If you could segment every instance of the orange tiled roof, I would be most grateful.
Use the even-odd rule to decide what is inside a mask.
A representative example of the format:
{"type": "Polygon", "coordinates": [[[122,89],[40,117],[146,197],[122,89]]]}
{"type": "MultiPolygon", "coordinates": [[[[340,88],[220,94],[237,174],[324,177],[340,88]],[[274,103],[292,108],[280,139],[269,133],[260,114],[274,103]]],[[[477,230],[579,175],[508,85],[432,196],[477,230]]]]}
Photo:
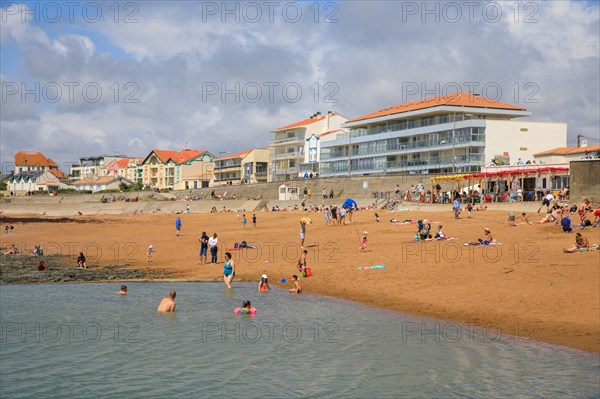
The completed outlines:
{"type": "MultiPolygon", "coordinates": [[[[328,115],[324,115],[317,117],[313,118],[309,118],[301,121],[275,129],[276,131],[285,130],[298,127],[304,126],[320,121],[324,120],[327,116],[328,115]]],[[[338,114],[333,114],[330,116],[335,116],[338,114]]]]}
{"type": "Polygon", "coordinates": [[[176,154],[176,151],[168,150],[152,150],[153,153],[156,154],[159,159],[164,163],[166,163],[172,156],[176,154]]]}
{"type": "Polygon", "coordinates": [[[48,166],[52,168],[58,168],[58,166],[55,161],[54,161],[50,158],[46,158],[48,163],[48,166]]]}
{"type": "MultiPolygon", "coordinates": [[[[51,166],[49,161],[41,152],[33,151],[19,151],[15,156],[15,164],[19,166],[25,165],[32,166],[51,166]]],[[[54,166],[57,165],[51,160],[54,166]]]]}
{"type": "Polygon", "coordinates": [[[220,159],[227,159],[234,158],[243,157],[250,153],[253,150],[247,150],[243,151],[235,153],[221,157],[220,159]]]}
{"type": "Polygon", "coordinates": [[[384,116],[440,106],[458,106],[482,108],[502,109],[511,110],[525,111],[525,108],[475,95],[462,92],[420,100],[398,104],[393,106],[358,117],[347,121],[347,123],[368,119],[384,116]]]}
{"type": "Polygon", "coordinates": [[[128,166],[130,159],[131,158],[121,158],[123,159],[116,160],[116,164],[117,164],[119,168],[125,168],[128,166]]]}
{"type": "Polygon", "coordinates": [[[565,155],[578,154],[587,152],[600,151],[600,144],[595,146],[579,147],[561,147],[549,150],[534,154],[534,156],[555,155],[565,155]]]}
{"type": "Polygon", "coordinates": [[[53,169],[49,169],[50,174],[51,173],[59,179],[65,179],[66,177],[65,173],[56,168],[51,168],[53,169]]]}
{"type": "Polygon", "coordinates": [[[180,151],[171,156],[171,158],[176,164],[180,164],[189,161],[189,160],[194,158],[205,153],[206,151],[201,151],[186,149],[181,151],[180,151]]]}

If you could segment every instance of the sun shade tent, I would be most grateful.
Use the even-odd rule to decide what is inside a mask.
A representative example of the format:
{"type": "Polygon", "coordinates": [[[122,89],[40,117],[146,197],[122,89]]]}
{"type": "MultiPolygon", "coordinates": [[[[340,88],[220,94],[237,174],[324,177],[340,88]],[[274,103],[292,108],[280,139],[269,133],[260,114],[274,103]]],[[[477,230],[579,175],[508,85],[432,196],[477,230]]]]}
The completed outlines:
{"type": "Polygon", "coordinates": [[[347,209],[351,207],[358,209],[357,203],[352,199],[348,197],[342,206],[343,208],[347,209]]]}

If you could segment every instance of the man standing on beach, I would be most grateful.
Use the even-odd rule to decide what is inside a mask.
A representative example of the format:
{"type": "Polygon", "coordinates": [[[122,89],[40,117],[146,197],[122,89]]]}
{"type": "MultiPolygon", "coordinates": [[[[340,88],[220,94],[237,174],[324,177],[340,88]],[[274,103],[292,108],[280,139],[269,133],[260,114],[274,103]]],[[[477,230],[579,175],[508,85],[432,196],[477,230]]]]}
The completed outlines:
{"type": "Polygon", "coordinates": [[[304,249],[304,244],[306,229],[306,225],[311,223],[311,222],[310,218],[306,217],[305,217],[300,220],[300,238],[301,248],[304,249]]]}
{"type": "Polygon", "coordinates": [[[169,292],[169,297],[164,298],[160,303],[157,309],[157,312],[174,312],[176,307],[176,305],[174,301],[176,296],[176,292],[173,290],[169,292]]]}
{"type": "Polygon", "coordinates": [[[175,224],[176,228],[176,235],[178,236],[180,235],[180,231],[182,226],[182,223],[180,217],[177,217],[175,224]]]}

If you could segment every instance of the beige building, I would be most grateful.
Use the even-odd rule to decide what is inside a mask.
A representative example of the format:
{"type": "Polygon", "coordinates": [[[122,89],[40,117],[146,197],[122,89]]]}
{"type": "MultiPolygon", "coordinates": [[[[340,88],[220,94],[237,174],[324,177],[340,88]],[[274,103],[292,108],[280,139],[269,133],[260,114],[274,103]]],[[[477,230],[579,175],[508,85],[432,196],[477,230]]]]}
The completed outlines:
{"type": "Polygon", "coordinates": [[[214,155],[207,151],[201,151],[186,149],[178,152],[170,150],[153,150],[144,160],[141,165],[142,184],[153,189],[172,189],[179,190],[206,187],[209,187],[209,182],[213,179],[214,155]]]}
{"type": "Polygon", "coordinates": [[[15,165],[13,173],[7,181],[7,191],[13,195],[24,195],[30,192],[34,192],[55,191],[61,189],[67,188],[66,177],[55,162],[41,153],[36,151],[20,151],[15,156],[15,165]]]}
{"type": "Polygon", "coordinates": [[[269,147],[271,151],[270,160],[269,181],[284,181],[301,177],[306,173],[318,174],[320,157],[320,136],[326,133],[340,129],[341,125],[346,122],[347,118],[332,112],[323,115],[319,112],[306,119],[273,130],[274,137],[270,142],[269,147]]]}
{"type": "Polygon", "coordinates": [[[224,156],[215,160],[214,177],[214,186],[220,186],[228,184],[236,185],[237,184],[248,184],[266,182],[268,181],[268,168],[270,156],[270,149],[266,148],[256,148],[224,156]]]}
{"type": "Polygon", "coordinates": [[[137,183],[138,181],[138,172],[140,164],[143,162],[144,158],[122,158],[124,159],[113,160],[107,165],[101,168],[101,176],[115,176],[124,178],[132,182],[137,183]]]}

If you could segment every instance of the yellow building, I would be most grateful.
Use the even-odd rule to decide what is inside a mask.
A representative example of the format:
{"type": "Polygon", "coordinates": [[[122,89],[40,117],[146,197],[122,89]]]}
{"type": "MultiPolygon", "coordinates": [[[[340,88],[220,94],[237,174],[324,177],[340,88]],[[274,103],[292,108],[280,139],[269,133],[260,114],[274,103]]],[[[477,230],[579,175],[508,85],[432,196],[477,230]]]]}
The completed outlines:
{"type": "Polygon", "coordinates": [[[214,181],[213,185],[218,186],[229,184],[247,184],[267,182],[268,178],[268,167],[270,154],[270,150],[266,148],[255,148],[224,156],[215,160],[214,175],[214,181]]]}
{"type": "Polygon", "coordinates": [[[206,187],[208,187],[210,181],[213,177],[214,159],[214,155],[207,151],[201,151],[186,149],[178,152],[170,150],[154,150],[146,157],[142,163],[142,183],[147,186],[153,189],[172,189],[179,190],[206,187]]]}

